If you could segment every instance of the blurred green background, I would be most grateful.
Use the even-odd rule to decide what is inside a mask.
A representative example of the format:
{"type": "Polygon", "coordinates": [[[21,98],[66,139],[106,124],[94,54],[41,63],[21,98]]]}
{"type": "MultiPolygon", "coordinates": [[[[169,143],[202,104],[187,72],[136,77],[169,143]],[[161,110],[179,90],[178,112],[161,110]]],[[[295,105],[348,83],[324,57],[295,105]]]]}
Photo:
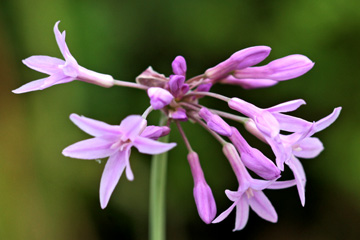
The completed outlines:
{"type": "MultiPolygon", "coordinates": [[[[301,0],[291,1],[283,0],[265,1],[255,0],[193,1],[189,0],[175,1],[57,0],[0,0],[0,129],[0,239],[10,240],[61,239],[73,240],[78,239],[147,239],[148,227],[148,189],[150,158],[132,151],[131,162],[135,177],[133,183],[121,178],[107,209],[101,210],[98,198],[99,183],[104,163],[66,158],[61,153],[63,148],[88,136],[71,123],[68,116],[75,113],[117,125],[128,114],[140,114],[148,107],[148,99],[144,91],[124,88],[106,89],[80,82],[55,86],[45,90],[19,95],[12,94],[11,90],[25,83],[45,76],[24,66],[21,60],[32,55],[45,55],[61,57],[52,30],[55,22],[61,19],[60,30],[66,29],[68,47],[81,65],[95,71],[111,74],[118,79],[131,81],[150,65],[156,70],[167,75],[171,74],[171,61],[178,55],[185,56],[188,66],[188,76],[194,76],[224,60],[234,52],[250,46],[265,45],[272,47],[272,53],[263,63],[294,53],[305,54],[317,64],[309,73],[297,79],[281,83],[271,88],[247,91],[240,88],[222,85],[213,89],[229,96],[238,96],[261,107],[268,107],[288,100],[303,98],[308,103],[294,113],[312,122],[325,116],[338,106],[344,107],[340,117],[332,126],[317,135],[325,144],[325,150],[317,159],[302,160],[308,179],[305,208],[301,207],[296,189],[266,192],[278,212],[279,219],[277,224],[266,222],[251,212],[247,227],[243,231],[233,232],[235,217],[234,212],[223,223],[206,225],[198,217],[192,194],[193,182],[186,159],[186,150],[176,130],[172,131],[171,140],[179,142],[178,147],[170,152],[167,188],[167,235],[170,240],[200,239],[360,239],[360,115],[359,111],[360,69],[360,1],[352,0],[301,0]]],[[[225,189],[237,189],[236,180],[217,143],[201,127],[185,124],[184,128],[194,148],[199,154],[208,183],[213,188],[219,214],[231,204],[224,194],[225,189]]],[[[219,101],[203,99],[203,103],[220,108],[219,101]]],[[[156,124],[157,114],[151,114],[150,123],[156,124]]]]}

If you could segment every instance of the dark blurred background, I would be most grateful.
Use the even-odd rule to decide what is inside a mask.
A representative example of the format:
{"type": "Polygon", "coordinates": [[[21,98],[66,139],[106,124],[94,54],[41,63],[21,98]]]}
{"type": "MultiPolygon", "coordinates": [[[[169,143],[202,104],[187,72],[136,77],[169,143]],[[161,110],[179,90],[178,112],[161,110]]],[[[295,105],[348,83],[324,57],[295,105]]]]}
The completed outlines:
{"type": "MultiPolygon", "coordinates": [[[[300,78],[281,83],[271,88],[247,91],[240,88],[223,85],[213,89],[228,96],[237,96],[262,107],[268,107],[288,100],[303,98],[308,103],[293,114],[313,122],[327,115],[337,106],[344,107],[340,117],[332,126],[317,135],[325,144],[325,150],[317,159],[302,160],[308,179],[306,190],[306,205],[302,208],[295,188],[278,191],[265,191],[280,216],[277,224],[266,222],[251,211],[248,224],[243,231],[232,232],[236,218],[234,212],[223,223],[205,225],[198,216],[192,194],[193,183],[186,157],[186,150],[175,128],[170,139],[179,143],[177,148],[170,152],[167,188],[167,235],[170,240],[200,239],[359,239],[360,233],[360,120],[359,107],[360,73],[359,48],[360,28],[360,1],[352,0],[341,1],[331,0],[262,1],[258,0],[193,1],[189,0],[175,1],[55,0],[0,0],[0,129],[0,239],[12,240],[59,239],[125,239],[147,240],[148,228],[148,206],[150,157],[133,150],[131,163],[136,179],[131,183],[122,177],[106,210],[101,210],[98,198],[99,183],[104,163],[67,158],[61,155],[62,148],[88,137],[67,118],[72,112],[116,125],[128,114],[141,114],[148,107],[148,99],[144,91],[116,87],[107,89],[80,82],[58,85],[45,90],[15,96],[11,91],[25,83],[45,76],[24,66],[21,60],[32,55],[45,55],[61,57],[52,30],[56,21],[61,20],[60,30],[66,29],[68,46],[80,65],[96,71],[110,74],[119,79],[131,81],[150,65],[156,70],[167,75],[171,74],[171,62],[178,55],[185,56],[188,66],[188,76],[194,76],[224,60],[234,52],[250,46],[265,45],[272,47],[272,53],[263,63],[294,53],[304,54],[316,63],[312,70],[300,78]]],[[[237,183],[229,165],[222,154],[220,146],[204,129],[185,123],[184,127],[195,151],[199,153],[206,178],[214,193],[219,214],[232,204],[223,193],[225,189],[237,190],[237,183]]],[[[203,98],[202,103],[219,108],[226,107],[218,102],[203,98]]],[[[158,116],[155,112],[150,118],[150,123],[155,124],[158,116]]]]}

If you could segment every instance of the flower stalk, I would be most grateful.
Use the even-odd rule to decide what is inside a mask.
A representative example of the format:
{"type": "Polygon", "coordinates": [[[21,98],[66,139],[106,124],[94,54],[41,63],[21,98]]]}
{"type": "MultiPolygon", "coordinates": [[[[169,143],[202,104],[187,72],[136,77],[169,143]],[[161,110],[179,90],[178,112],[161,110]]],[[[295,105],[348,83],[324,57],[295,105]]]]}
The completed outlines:
{"type": "MultiPolygon", "coordinates": [[[[165,196],[166,188],[167,166],[167,152],[153,156],[152,159],[150,177],[150,194],[149,217],[149,240],[162,240],[166,239],[166,228],[165,224],[166,214],[166,209],[165,196]]],[[[160,126],[164,125],[167,119],[163,113],[160,120],[160,126]]],[[[166,135],[159,140],[162,142],[167,143],[170,135],[166,135]]]]}

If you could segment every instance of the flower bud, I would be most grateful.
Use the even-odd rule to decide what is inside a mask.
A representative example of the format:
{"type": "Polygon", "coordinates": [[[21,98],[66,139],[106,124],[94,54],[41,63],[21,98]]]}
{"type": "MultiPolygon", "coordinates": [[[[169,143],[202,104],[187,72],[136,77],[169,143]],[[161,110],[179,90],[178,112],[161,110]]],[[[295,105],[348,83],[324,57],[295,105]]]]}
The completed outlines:
{"type": "Polygon", "coordinates": [[[172,63],[172,67],[174,74],[178,75],[182,75],[185,76],[187,69],[186,62],[183,56],[177,56],[172,63]]]}
{"type": "Polygon", "coordinates": [[[207,122],[207,126],[212,130],[221,135],[226,136],[228,137],[232,135],[232,132],[230,127],[222,118],[217,115],[210,112],[207,108],[203,107],[199,112],[199,116],[205,120],[207,122]]]}
{"type": "Polygon", "coordinates": [[[201,168],[198,156],[195,152],[190,152],[188,155],[188,159],[191,169],[194,181],[194,186],[193,193],[199,216],[206,224],[210,224],[215,217],[216,213],[216,204],[211,189],[206,182],[203,172],[201,168]]]}
{"type": "Polygon", "coordinates": [[[172,94],[171,94],[166,90],[162,88],[156,87],[152,87],[147,90],[148,95],[150,99],[150,103],[152,107],[156,110],[160,109],[164,107],[170,103],[173,99],[174,98],[172,94]]]}
{"type": "Polygon", "coordinates": [[[234,73],[235,78],[242,79],[266,79],[280,81],[292,79],[300,76],[304,74],[310,70],[314,65],[314,64],[310,59],[305,56],[297,54],[294,54],[275,60],[264,66],[258,67],[251,67],[243,69],[237,70],[234,73]]]}

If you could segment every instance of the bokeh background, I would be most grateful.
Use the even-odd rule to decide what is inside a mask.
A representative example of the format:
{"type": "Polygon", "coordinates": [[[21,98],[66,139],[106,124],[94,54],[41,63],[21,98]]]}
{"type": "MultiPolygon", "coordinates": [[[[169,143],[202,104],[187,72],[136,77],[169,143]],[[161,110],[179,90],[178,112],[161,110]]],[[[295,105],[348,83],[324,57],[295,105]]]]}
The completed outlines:
{"type": "MultiPolygon", "coordinates": [[[[360,233],[360,103],[359,97],[360,83],[360,1],[352,0],[298,0],[294,1],[282,0],[267,1],[253,0],[196,1],[188,0],[177,1],[55,0],[0,0],[0,224],[0,239],[10,240],[65,239],[69,240],[82,239],[94,240],[103,239],[148,239],[148,206],[150,157],[133,152],[131,162],[135,177],[133,183],[121,178],[107,209],[101,210],[98,198],[99,183],[105,160],[101,163],[65,158],[61,153],[63,148],[88,136],[71,123],[68,117],[72,112],[117,125],[128,114],[141,114],[149,104],[145,91],[116,87],[107,89],[80,82],[55,86],[45,90],[19,95],[12,94],[11,90],[29,81],[45,76],[22,65],[21,60],[32,55],[61,56],[54,38],[52,29],[56,21],[61,20],[60,29],[67,31],[67,42],[72,53],[81,65],[99,72],[108,73],[119,79],[131,81],[150,65],[156,70],[167,75],[171,74],[171,61],[178,55],[184,56],[188,64],[188,76],[196,75],[224,60],[234,52],[250,46],[265,45],[272,47],[272,53],[264,63],[294,53],[304,54],[316,63],[312,70],[300,78],[281,83],[271,88],[247,91],[240,88],[225,85],[213,87],[228,96],[238,96],[261,107],[268,107],[290,99],[304,98],[308,103],[294,113],[312,122],[327,115],[337,106],[344,107],[340,117],[332,126],[316,135],[324,142],[325,150],[317,159],[303,160],[308,179],[306,190],[307,201],[304,209],[300,204],[296,189],[266,192],[278,212],[279,219],[277,224],[266,222],[251,212],[247,227],[242,231],[232,233],[235,217],[234,212],[223,223],[206,225],[198,217],[192,194],[193,183],[186,157],[186,150],[174,128],[170,140],[179,142],[178,147],[170,152],[167,188],[167,235],[170,240],[202,239],[359,239],[360,233]]],[[[224,193],[225,189],[236,189],[237,183],[218,143],[200,127],[185,123],[184,128],[194,148],[199,154],[207,180],[214,192],[219,214],[230,205],[224,193]]],[[[217,101],[203,98],[203,103],[219,108],[226,107],[217,101]]],[[[269,149],[254,141],[250,142],[270,154],[269,149]]],[[[156,124],[157,113],[150,116],[150,123],[156,124]]]]}

